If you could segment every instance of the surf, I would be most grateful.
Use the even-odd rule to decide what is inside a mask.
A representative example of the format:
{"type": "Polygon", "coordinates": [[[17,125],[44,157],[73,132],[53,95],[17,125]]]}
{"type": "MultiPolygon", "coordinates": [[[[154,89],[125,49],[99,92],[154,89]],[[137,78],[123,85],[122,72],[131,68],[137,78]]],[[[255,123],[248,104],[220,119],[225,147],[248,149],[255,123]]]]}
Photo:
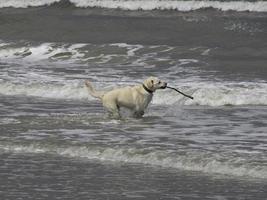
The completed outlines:
{"type": "Polygon", "coordinates": [[[223,11],[235,11],[242,12],[246,11],[255,12],[267,12],[267,2],[263,1],[217,1],[212,1],[204,0],[200,1],[194,0],[187,1],[183,1],[163,0],[165,1],[157,0],[104,0],[100,1],[96,0],[71,0],[67,1],[63,0],[52,0],[30,1],[25,1],[16,0],[12,1],[0,2],[0,8],[12,7],[15,8],[26,8],[31,7],[44,6],[57,5],[58,2],[63,7],[64,4],[70,3],[76,7],[85,8],[96,8],[94,7],[103,8],[113,9],[132,10],[147,10],[145,11],[154,10],[174,10],[186,12],[191,11],[203,9],[211,8],[223,11]]]}
{"type": "MultiPolygon", "coordinates": [[[[267,105],[267,83],[243,83],[243,85],[235,86],[229,83],[211,86],[209,83],[199,83],[201,86],[191,83],[191,85],[177,86],[188,93],[194,95],[194,100],[189,99],[181,95],[174,91],[169,90],[159,91],[155,93],[152,104],[157,105],[167,105],[188,106],[192,105],[197,106],[209,106],[213,107],[224,106],[239,106],[254,105],[256,106],[267,105]]],[[[95,101],[95,99],[89,96],[84,85],[84,81],[80,80],[74,81],[63,84],[40,83],[18,84],[10,82],[0,82],[0,94],[3,95],[22,96],[47,98],[58,99],[66,99],[82,101],[95,101]]],[[[109,85],[102,84],[107,91],[111,88],[117,86],[116,82],[109,82],[109,85]]],[[[123,84],[128,84],[124,82],[123,84]]]]}
{"type": "Polygon", "coordinates": [[[213,156],[195,152],[187,152],[186,154],[172,153],[167,151],[153,150],[130,148],[120,148],[85,146],[65,146],[43,145],[37,143],[33,144],[25,145],[1,143],[0,146],[0,152],[10,153],[52,154],[76,159],[95,160],[103,162],[119,162],[131,164],[138,164],[154,166],[166,168],[171,168],[180,170],[193,171],[213,175],[229,175],[237,177],[250,177],[263,179],[267,177],[267,172],[265,166],[251,166],[250,164],[241,162],[242,160],[237,159],[233,160],[229,159],[228,160],[220,161],[220,155],[215,155],[213,156]]]}

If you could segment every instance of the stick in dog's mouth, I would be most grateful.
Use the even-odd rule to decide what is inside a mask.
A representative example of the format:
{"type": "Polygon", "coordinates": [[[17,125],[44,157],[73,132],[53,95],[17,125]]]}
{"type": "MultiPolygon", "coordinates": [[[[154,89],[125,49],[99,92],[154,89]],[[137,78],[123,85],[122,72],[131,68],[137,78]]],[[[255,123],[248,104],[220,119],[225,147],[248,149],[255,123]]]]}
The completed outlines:
{"type": "Polygon", "coordinates": [[[169,84],[165,83],[161,88],[160,86],[160,89],[164,89],[168,87],[166,86],[169,84]]]}
{"type": "Polygon", "coordinates": [[[168,86],[165,87],[173,90],[174,90],[179,93],[183,95],[188,98],[193,99],[191,100],[195,99],[193,97],[182,92],[175,88],[168,86]]]}
{"type": "Polygon", "coordinates": [[[167,84],[164,86],[160,87],[160,89],[164,89],[167,88],[167,84]]]}

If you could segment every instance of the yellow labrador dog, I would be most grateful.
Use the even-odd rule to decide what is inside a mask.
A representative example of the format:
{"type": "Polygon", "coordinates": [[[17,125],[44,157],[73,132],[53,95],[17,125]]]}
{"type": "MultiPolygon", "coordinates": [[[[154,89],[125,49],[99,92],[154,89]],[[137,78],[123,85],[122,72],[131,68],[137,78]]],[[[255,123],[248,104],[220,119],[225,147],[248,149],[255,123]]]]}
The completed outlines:
{"type": "Polygon", "coordinates": [[[85,83],[89,93],[94,97],[98,98],[102,101],[103,105],[108,111],[110,114],[116,118],[120,118],[120,107],[124,107],[132,110],[135,117],[142,117],[146,108],[151,101],[154,93],[157,89],[164,89],[167,87],[167,83],[162,81],[155,77],[150,77],[144,81],[143,84],[114,89],[106,92],[102,91],[96,91],[88,79],[85,83]]]}

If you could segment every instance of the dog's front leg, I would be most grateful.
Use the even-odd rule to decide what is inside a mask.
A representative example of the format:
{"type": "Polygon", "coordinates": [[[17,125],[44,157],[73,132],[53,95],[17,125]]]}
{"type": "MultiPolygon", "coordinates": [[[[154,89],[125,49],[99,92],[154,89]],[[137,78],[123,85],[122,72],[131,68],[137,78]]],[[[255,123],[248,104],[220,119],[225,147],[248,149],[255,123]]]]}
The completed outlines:
{"type": "Polygon", "coordinates": [[[109,116],[112,118],[117,119],[121,119],[121,116],[119,112],[110,112],[109,110],[109,116]]]}
{"type": "Polygon", "coordinates": [[[139,111],[141,110],[137,111],[134,112],[134,117],[139,118],[143,116],[144,115],[144,111],[143,110],[139,111]]]}

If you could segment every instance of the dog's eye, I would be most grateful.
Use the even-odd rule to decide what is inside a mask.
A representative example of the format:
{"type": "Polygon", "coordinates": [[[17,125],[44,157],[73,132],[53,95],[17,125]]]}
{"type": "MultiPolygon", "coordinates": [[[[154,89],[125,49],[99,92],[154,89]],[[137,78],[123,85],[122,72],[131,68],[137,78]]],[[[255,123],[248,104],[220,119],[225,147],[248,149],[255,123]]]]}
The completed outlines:
{"type": "Polygon", "coordinates": [[[161,84],[161,81],[157,82],[160,84],[161,84]]]}
{"type": "Polygon", "coordinates": [[[152,79],[151,81],[152,85],[154,82],[152,79]]]}

